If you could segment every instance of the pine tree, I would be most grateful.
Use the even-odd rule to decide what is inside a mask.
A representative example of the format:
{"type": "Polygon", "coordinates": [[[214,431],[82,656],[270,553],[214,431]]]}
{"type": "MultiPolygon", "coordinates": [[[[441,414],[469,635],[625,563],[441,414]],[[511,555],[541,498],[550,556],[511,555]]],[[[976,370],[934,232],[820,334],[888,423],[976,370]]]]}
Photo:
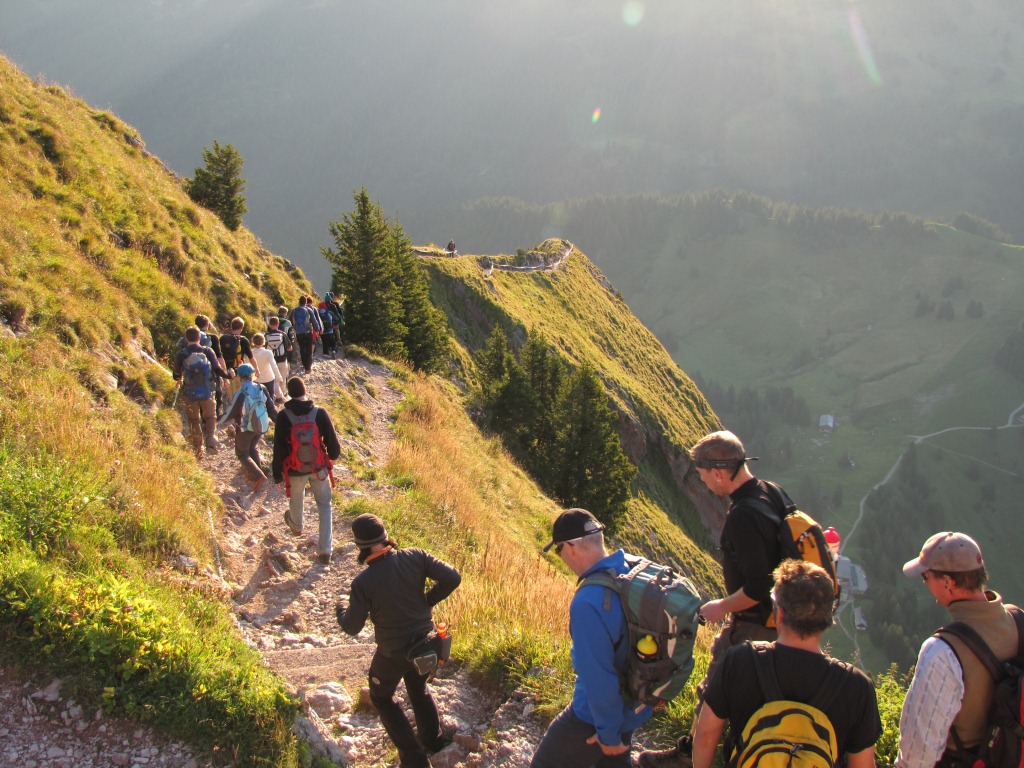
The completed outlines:
{"type": "Polygon", "coordinates": [[[529,469],[544,487],[551,482],[554,469],[553,461],[557,439],[558,413],[557,409],[562,388],[567,376],[566,364],[551,349],[544,334],[531,330],[526,344],[521,351],[521,364],[535,398],[535,412],[530,431],[531,437],[526,462],[529,469]]]}
{"type": "Polygon", "coordinates": [[[242,194],[247,183],[240,176],[244,161],[233,145],[229,144],[222,147],[215,139],[212,150],[205,148],[203,152],[206,168],[195,168],[194,178],[186,183],[189,196],[198,204],[214,212],[231,231],[235,231],[241,226],[243,217],[247,210],[246,199],[242,194]]]}
{"type": "Polygon", "coordinates": [[[362,189],[353,195],[357,207],[351,213],[343,213],[341,222],[330,222],[328,228],[335,241],[335,249],[322,248],[321,252],[332,266],[332,291],[345,296],[345,336],[354,343],[366,345],[392,357],[407,359],[417,369],[432,371],[439,369],[448,354],[450,342],[444,316],[430,301],[428,281],[400,224],[389,224],[379,204],[371,201],[366,189],[362,189]]]}
{"type": "Polygon", "coordinates": [[[614,532],[624,514],[630,494],[630,486],[636,470],[622,450],[616,428],[617,416],[611,407],[601,382],[592,366],[588,362],[571,375],[562,390],[557,411],[559,424],[557,432],[554,468],[557,474],[551,486],[551,493],[567,506],[581,506],[591,511],[614,532]]]}

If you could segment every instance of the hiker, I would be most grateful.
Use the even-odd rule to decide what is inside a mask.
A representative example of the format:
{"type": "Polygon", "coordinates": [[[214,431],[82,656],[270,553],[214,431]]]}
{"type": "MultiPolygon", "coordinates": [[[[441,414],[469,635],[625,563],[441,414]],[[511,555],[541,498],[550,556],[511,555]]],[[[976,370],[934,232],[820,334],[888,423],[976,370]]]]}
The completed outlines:
{"type": "Polygon", "coordinates": [[[335,332],[335,321],[333,313],[328,307],[326,301],[321,301],[318,306],[318,313],[323,327],[322,344],[322,348],[324,356],[335,357],[335,350],[337,338],[335,332]]]}
{"type": "MultiPolygon", "coordinates": [[[[704,691],[726,651],[731,647],[749,641],[773,641],[778,637],[772,622],[771,588],[773,570],[781,560],[777,523],[772,521],[754,505],[752,499],[762,499],[773,507],[776,503],[774,495],[765,483],[750,472],[746,463],[755,459],[747,457],[742,442],[732,432],[720,431],[705,436],[691,449],[690,454],[701,480],[713,494],[722,497],[728,496],[731,502],[720,536],[723,574],[727,596],[704,604],[699,612],[710,623],[726,622],[712,643],[710,663],[704,680],[698,684],[694,721],[699,717],[704,691]]],[[[685,734],[673,748],[659,751],[644,751],[639,755],[638,764],[643,768],[666,768],[690,765],[691,734],[685,734]]]]}
{"type": "MultiPolygon", "coordinates": [[[[278,309],[278,313],[279,329],[285,336],[291,347],[289,358],[290,367],[297,366],[300,362],[298,345],[295,330],[289,317],[289,313],[287,307],[282,305],[278,309]]],[[[289,377],[285,376],[286,382],[289,377]]]]}
{"type": "MultiPolygon", "coordinates": [[[[628,701],[620,695],[620,674],[626,664],[626,653],[635,652],[628,642],[628,629],[618,594],[595,583],[578,588],[570,605],[571,657],[576,676],[572,701],[550,724],[532,759],[531,768],[613,768],[630,766],[630,745],[633,731],[652,716],[652,709],[635,701],[628,701]]],[[[622,575],[630,570],[622,549],[610,554],[606,551],[602,524],[587,510],[574,508],[562,512],[554,521],[552,539],[544,548],[545,553],[553,548],[580,581],[589,574],[609,569],[622,575]]]]}
{"type": "Polygon", "coordinates": [[[323,354],[322,343],[322,337],[324,332],[323,323],[320,316],[312,296],[306,295],[305,302],[307,309],[311,314],[313,322],[313,332],[314,347],[315,349],[319,342],[320,354],[323,354]]]}
{"type": "Polygon", "coordinates": [[[235,422],[235,453],[240,462],[242,471],[252,485],[254,491],[259,490],[266,478],[261,463],[258,446],[260,440],[269,427],[269,418],[266,407],[266,391],[251,379],[256,372],[252,365],[244,362],[235,369],[234,374],[240,381],[239,388],[217,426],[223,427],[229,421],[235,422]]]}
{"type": "Polygon", "coordinates": [[[344,317],[343,302],[338,302],[334,297],[333,293],[327,292],[325,295],[325,300],[328,308],[334,314],[335,322],[336,349],[340,354],[344,358],[344,353],[342,337],[342,328],[344,325],[344,317]]]}
{"type": "MultiPolygon", "coordinates": [[[[920,650],[913,678],[904,702],[900,722],[899,744],[896,765],[900,768],[930,768],[939,764],[946,766],[972,766],[980,747],[986,744],[991,729],[987,718],[995,684],[982,659],[960,635],[946,632],[957,628],[952,624],[925,640],[920,650]]],[[[1018,655],[1021,638],[1015,618],[1020,609],[1004,604],[1000,595],[986,588],[988,576],[979,546],[969,535],[956,532],[941,532],[928,538],[917,557],[903,565],[903,573],[910,578],[920,576],[936,602],[947,610],[954,622],[963,624],[975,631],[999,661],[1018,655]]]]}
{"type": "Polygon", "coordinates": [[[329,564],[332,552],[332,485],[331,468],[340,455],[341,446],[332,422],[326,410],[317,406],[307,397],[305,384],[301,378],[291,377],[286,386],[290,398],[278,414],[275,425],[272,467],[272,473],[275,484],[286,483],[285,492],[289,499],[289,507],[283,516],[287,526],[295,535],[301,535],[304,526],[303,507],[306,485],[310,487],[318,509],[319,525],[317,555],[321,564],[329,564]]]}
{"type": "MultiPolygon", "coordinates": [[[[757,764],[758,747],[779,740],[815,747],[815,727],[832,728],[837,748],[827,765],[840,764],[839,758],[845,755],[848,768],[874,768],[874,744],[883,732],[873,682],[854,666],[826,656],[821,645],[822,634],[832,625],[835,602],[834,581],[822,567],[802,560],[786,559],[774,570],[773,607],[779,638],[774,642],[744,643],[729,649],[723,656],[704,693],[704,702],[693,735],[692,763],[695,768],[710,768],[727,722],[732,735],[733,755],[726,755],[726,763],[744,768],[757,764]],[[771,701],[785,701],[785,710],[804,709],[793,705],[794,701],[821,710],[814,722],[805,721],[807,734],[783,733],[771,711],[758,711],[771,701]],[[763,676],[778,690],[766,694],[763,676]]],[[[798,764],[825,765],[825,761],[798,764]]]]}
{"type": "Polygon", "coordinates": [[[446,248],[446,254],[450,257],[457,256],[457,251],[453,238],[449,243],[446,248]]]}
{"type": "Polygon", "coordinates": [[[353,540],[359,549],[358,562],[367,566],[351,582],[348,608],[339,603],[336,610],[339,625],[348,635],[356,635],[362,630],[368,617],[374,624],[376,647],[368,672],[370,697],[379,714],[382,725],[397,749],[401,768],[429,768],[428,755],[442,750],[449,743],[442,733],[437,706],[427,686],[433,670],[421,674],[407,655],[433,631],[432,608],[451,594],[461,583],[461,575],[454,567],[418,548],[401,548],[388,536],[383,521],[371,514],[361,514],[352,523],[353,540]],[[417,727],[415,731],[394,696],[398,683],[403,680],[417,727]],[[427,579],[434,584],[426,590],[427,579]]]}
{"type": "Polygon", "coordinates": [[[172,365],[172,374],[175,381],[181,382],[181,392],[188,421],[190,438],[196,458],[202,458],[204,441],[208,452],[213,453],[217,451],[215,394],[217,378],[231,379],[231,375],[222,368],[211,348],[201,344],[202,333],[199,327],[193,325],[185,331],[186,346],[178,351],[172,365]]]}
{"type": "Polygon", "coordinates": [[[312,369],[314,334],[313,310],[306,308],[306,296],[301,296],[298,305],[291,312],[290,318],[295,332],[304,373],[309,374],[312,369]]]}
{"type": "Polygon", "coordinates": [[[250,340],[241,334],[244,329],[244,319],[236,316],[230,322],[230,332],[220,337],[220,345],[224,360],[226,370],[236,372],[235,378],[229,381],[228,394],[229,399],[233,399],[239,390],[242,380],[237,373],[237,369],[246,360],[259,375],[259,367],[253,355],[250,340]]]}
{"type": "Polygon", "coordinates": [[[284,402],[285,381],[275,359],[274,353],[267,349],[264,334],[257,333],[252,337],[253,356],[256,360],[259,373],[255,376],[255,381],[263,387],[267,395],[267,411],[271,422],[276,422],[277,412],[274,401],[284,402]]]}
{"type": "MultiPolygon", "coordinates": [[[[211,332],[210,321],[208,317],[202,314],[198,314],[195,319],[195,325],[200,331],[199,345],[212,349],[221,368],[226,370],[220,348],[219,337],[211,332]]],[[[219,378],[215,378],[213,383],[216,410],[216,416],[220,415],[222,404],[221,384],[219,378]]],[[[178,349],[180,350],[186,347],[189,342],[184,334],[178,341],[178,349]]]]}
{"type": "Polygon", "coordinates": [[[280,317],[272,316],[267,320],[268,330],[264,336],[266,348],[270,350],[279,372],[282,382],[280,394],[283,398],[284,391],[284,383],[289,378],[290,366],[289,360],[294,348],[293,343],[287,332],[281,329],[280,317]]]}

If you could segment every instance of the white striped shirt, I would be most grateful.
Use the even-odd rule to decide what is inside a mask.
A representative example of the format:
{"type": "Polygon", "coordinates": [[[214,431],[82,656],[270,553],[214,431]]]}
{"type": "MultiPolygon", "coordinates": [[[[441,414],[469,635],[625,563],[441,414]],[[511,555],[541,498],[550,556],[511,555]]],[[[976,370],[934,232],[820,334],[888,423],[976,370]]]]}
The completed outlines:
{"type": "Polygon", "coordinates": [[[900,721],[899,751],[896,762],[897,768],[933,768],[944,752],[950,728],[961,707],[965,690],[962,667],[955,653],[947,643],[935,637],[929,637],[921,647],[913,680],[905,698],[900,721]]]}

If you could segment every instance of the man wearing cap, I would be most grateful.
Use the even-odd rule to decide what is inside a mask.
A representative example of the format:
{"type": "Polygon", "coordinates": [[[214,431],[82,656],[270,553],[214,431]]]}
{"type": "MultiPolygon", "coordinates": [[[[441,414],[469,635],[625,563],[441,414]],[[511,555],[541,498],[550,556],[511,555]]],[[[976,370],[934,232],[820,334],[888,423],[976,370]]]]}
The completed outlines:
{"type": "Polygon", "coordinates": [[[241,420],[247,391],[256,400],[266,403],[266,391],[251,379],[257,370],[247,363],[242,363],[234,370],[235,376],[241,382],[240,387],[218,423],[218,427],[222,427],[229,421],[235,422],[235,453],[240,462],[242,471],[253,486],[253,491],[258,490],[266,479],[262,468],[258,445],[263,433],[249,429],[249,425],[242,425],[241,420]]]}
{"type": "Polygon", "coordinates": [[[433,630],[432,607],[451,594],[461,583],[461,575],[454,567],[417,548],[400,548],[388,536],[383,522],[374,514],[361,514],[352,523],[353,540],[359,549],[358,562],[367,566],[351,583],[348,607],[338,603],[336,614],[340,626],[348,635],[356,635],[362,630],[368,617],[373,622],[377,647],[369,667],[370,698],[378,712],[383,726],[398,750],[401,768],[429,768],[428,754],[439,751],[448,743],[442,734],[437,706],[427,686],[431,673],[420,674],[407,656],[408,652],[433,630]],[[416,724],[415,731],[394,696],[398,683],[404,680],[416,724]],[[430,589],[425,589],[427,578],[434,582],[430,589]]]}
{"type": "MultiPolygon", "coordinates": [[[[628,628],[618,595],[599,585],[591,584],[578,589],[570,605],[571,657],[576,676],[572,701],[551,723],[533,757],[530,768],[627,768],[631,765],[630,748],[632,732],[651,717],[652,709],[635,701],[627,701],[621,696],[619,675],[631,650],[627,641],[628,628]]],[[[602,524],[587,510],[575,508],[562,512],[554,522],[552,539],[544,548],[545,553],[553,548],[580,581],[592,573],[604,570],[624,574],[630,571],[623,549],[610,554],[606,551],[602,524]]]]}
{"type": "MultiPolygon", "coordinates": [[[[932,768],[940,762],[944,765],[973,764],[973,758],[958,754],[957,741],[969,752],[976,751],[988,737],[987,715],[994,688],[993,679],[981,662],[960,637],[940,631],[922,643],[913,680],[905,698],[900,723],[899,750],[896,765],[900,768],[932,768]]],[[[920,576],[936,602],[948,611],[954,622],[962,622],[975,631],[1001,661],[1017,655],[1020,638],[1015,618],[1020,609],[1004,605],[999,594],[985,588],[988,576],[978,543],[964,533],[943,532],[931,536],[924,544],[918,557],[903,565],[903,573],[911,578],[920,576]]]]}
{"type": "MultiPolygon", "coordinates": [[[[736,435],[728,431],[718,431],[705,436],[689,452],[700,478],[713,494],[731,499],[720,538],[726,597],[706,602],[699,611],[709,623],[725,622],[712,644],[711,658],[705,678],[698,685],[694,724],[701,711],[704,691],[728,649],[748,641],[776,641],[777,634],[772,617],[771,591],[774,570],[782,559],[778,536],[779,522],[769,519],[756,501],[777,509],[781,503],[767,484],[753,475],[746,462],[756,459],[746,456],[744,445],[736,435]]],[[[637,762],[644,768],[672,768],[691,765],[692,734],[681,736],[675,746],[666,750],[641,752],[637,762]]]]}

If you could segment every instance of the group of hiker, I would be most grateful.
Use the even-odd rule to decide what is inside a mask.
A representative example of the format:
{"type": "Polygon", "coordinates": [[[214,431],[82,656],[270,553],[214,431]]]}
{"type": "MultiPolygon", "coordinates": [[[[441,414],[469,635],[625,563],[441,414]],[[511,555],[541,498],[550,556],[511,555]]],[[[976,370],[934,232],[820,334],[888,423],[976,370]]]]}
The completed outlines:
{"type": "MultiPolygon", "coordinates": [[[[720,540],[726,597],[703,601],[693,589],[693,631],[681,627],[675,639],[692,642],[697,622],[721,623],[704,679],[698,684],[693,727],[669,749],[630,755],[631,735],[653,715],[649,680],[637,682],[637,670],[650,660],[652,673],[666,675],[665,661],[654,661],[658,642],[673,642],[665,635],[637,637],[637,627],[652,618],[640,615],[626,586],[638,573],[651,571],[651,562],[605,546],[604,526],[587,509],[566,509],[555,519],[545,552],[552,550],[579,579],[570,607],[571,658],[576,677],[571,702],[553,719],[534,754],[530,768],[712,767],[720,745],[728,767],[781,766],[788,768],[871,768],[882,727],[874,685],[865,672],[827,655],[822,643],[839,601],[834,562],[815,562],[815,556],[794,557],[787,545],[786,519],[800,514],[782,488],[751,473],[743,442],[731,432],[709,433],[689,451],[694,468],[711,493],[730,500],[720,540]]],[[[924,642],[900,721],[898,768],[1007,766],[994,733],[989,709],[1003,661],[1024,655],[1024,616],[985,587],[987,576],[978,543],[963,533],[943,532],[930,537],[903,569],[908,577],[920,576],[937,603],[947,608],[954,621],[924,642]]],[[[374,623],[377,647],[369,668],[370,695],[404,768],[428,768],[430,756],[448,743],[428,683],[451,642],[446,626],[432,623],[431,608],[453,592],[462,579],[455,568],[419,549],[399,548],[378,517],[364,513],[351,524],[363,570],[353,581],[347,603],[337,605],[338,622],[346,633],[357,634],[369,619],[374,623]],[[405,682],[415,722],[415,730],[394,696],[399,681],[405,682]]],[[[832,558],[823,537],[813,546],[832,558]]],[[[688,676],[693,662],[671,673],[688,676]]],[[[1016,742],[1019,760],[1020,732],[1007,738],[1016,742]]]]}
{"type": "MultiPolygon", "coordinates": [[[[652,563],[606,546],[604,527],[587,509],[566,509],[555,519],[546,552],[552,550],[579,579],[568,613],[575,684],[570,703],[554,718],[534,753],[530,768],[630,768],[632,733],[651,718],[658,696],[651,693],[656,675],[688,676],[690,669],[659,650],[659,645],[692,644],[698,622],[720,624],[704,679],[697,685],[693,724],[669,749],[641,752],[634,763],[642,768],[711,768],[720,744],[728,766],[872,767],[882,727],[874,686],[865,672],[828,656],[821,644],[839,602],[835,564],[823,538],[810,538],[815,522],[799,538],[805,549],[793,554],[790,521],[802,515],[779,485],[754,476],[743,442],[729,431],[706,435],[689,451],[693,466],[710,493],[730,500],[719,540],[725,597],[703,601],[688,580],[675,579],[692,602],[676,636],[636,633],[648,616],[638,617],[627,586],[652,563]]],[[[318,559],[328,565],[332,557],[331,468],[341,448],[329,414],[309,399],[303,379],[290,372],[311,370],[314,334],[325,338],[324,355],[336,350],[308,296],[290,313],[283,307],[249,343],[240,317],[219,341],[202,315],[187,329],[172,371],[181,384],[194,452],[216,450],[216,414],[235,425],[235,450],[243,471],[257,490],[266,478],[256,447],[272,422],[275,426],[271,475],[291,499],[283,521],[293,534],[302,534],[304,489],[311,488],[319,514],[318,559]],[[228,382],[227,396],[220,395],[219,379],[228,382]]],[[[1020,735],[995,738],[989,706],[1011,669],[1004,662],[1024,656],[1024,614],[985,586],[988,578],[978,543],[964,533],[942,532],[930,537],[902,571],[918,578],[954,621],[924,641],[900,719],[898,768],[1003,766],[1005,742],[1015,740],[1019,763],[1020,735]]],[[[458,569],[418,548],[399,548],[377,516],[363,513],[350,524],[362,570],[337,608],[338,623],[347,634],[359,634],[368,619],[374,623],[376,648],[368,670],[370,697],[404,768],[428,768],[430,756],[448,745],[428,683],[451,649],[448,627],[433,622],[432,608],[461,584],[458,569]],[[394,696],[403,680],[413,712],[415,728],[394,696]]]]}

